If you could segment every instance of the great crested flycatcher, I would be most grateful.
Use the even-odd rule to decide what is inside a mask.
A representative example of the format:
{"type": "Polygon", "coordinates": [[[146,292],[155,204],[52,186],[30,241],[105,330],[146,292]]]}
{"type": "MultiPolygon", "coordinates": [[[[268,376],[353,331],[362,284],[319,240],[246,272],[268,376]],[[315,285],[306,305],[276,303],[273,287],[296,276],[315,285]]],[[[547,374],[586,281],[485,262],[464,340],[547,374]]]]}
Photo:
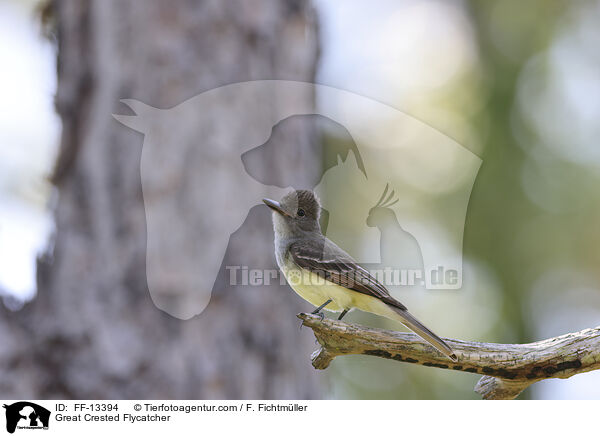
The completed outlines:
{"type": "Polygon", "coordinates": [[[323,309],[341,313],[338,319],[341,320],[346,313],[355,308],[401,322],[420,336],[453,361],[458,360],[452,349],[439,337],[409,313],[404,305],[392,297],[386,288],[374,278],[347,253],[322,234],[319,222],[321,208],[318,200],[313,192],[308,190],[296,190],[284,196],[280,202],[263,198],[263,202],[273,210],[273,222],[275,238],[275,254],[277,263],[293,290],[303,298],[318,308],[312,314],[317,314],[323,309]]]}

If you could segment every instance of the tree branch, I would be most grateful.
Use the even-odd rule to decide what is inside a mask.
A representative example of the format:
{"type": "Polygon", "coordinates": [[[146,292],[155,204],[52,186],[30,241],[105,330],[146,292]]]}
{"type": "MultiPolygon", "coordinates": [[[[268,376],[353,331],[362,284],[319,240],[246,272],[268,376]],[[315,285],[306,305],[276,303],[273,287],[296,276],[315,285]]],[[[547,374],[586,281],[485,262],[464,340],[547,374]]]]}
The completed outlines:
{"type": "Polygon", "coordinates": [[[343,355],[358,354],[369,355],[432,367],[469,372],[483,375],[476,385],[474,390],[485,399],[514,399],[528,386],[540,380],[551,378],[568,378],[576,374],[600,369],[600,327],[580,331],[528,344],[499,344],[444,339],[455,351],[459,362],[453,362],[412,333],[407,333],[371,328],[329,319],[322,319],[316,315],[302,313],[297,316],[303,321],[303,325],[312,329],[321,348],[313,353],[311,357],[313,366],[317,369],[326,369],[335,357],[343,355]]]}

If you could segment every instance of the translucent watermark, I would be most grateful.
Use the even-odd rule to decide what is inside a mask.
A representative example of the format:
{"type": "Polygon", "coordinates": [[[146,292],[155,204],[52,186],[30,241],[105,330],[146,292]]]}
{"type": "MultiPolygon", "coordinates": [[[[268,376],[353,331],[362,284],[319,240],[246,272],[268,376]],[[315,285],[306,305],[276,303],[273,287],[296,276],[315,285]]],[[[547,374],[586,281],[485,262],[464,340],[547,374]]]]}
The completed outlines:
{"type": "MultiPolygon", "coordinates": [[[[306,274],[299,270],[289,271],[286,276],[278,269],[259,269],[241,265],[229,265],[225,267],[228,272],[228,285],[233,286],[269,286],[273,284],[284,285],[288,283],[293,286],[312,285],[322,286],[333,282],[322,272],[317,272],[306,274]]],[[[390,287],[394,286],[423,287],[428,283],[432,283],[437,286],[455,287],[458,282],[459,271],[452,269],[446,271],[443,266],[426,271],[417,269],[398,269],[389,267],[364,270],[382,285],[390,287]]],[[[340,275],[335,278],[351,289],[355,284],[366,283],[370,280],[365,275],[352,272],[338,274],[340,275]]]]}
{"type": "MultiPolygon", "coordinates": [[[[207,305],[218,274],[244,274],[245,269],[222,271],[224,259],[231,236],[243,225],[251,209],[260,204],[263,197],[279,199],[292,189],[312,189],[317,193],[328,216],[324,234],[350,254],[357,262],[382,272],[382,282],[394,284],[412,276],[427,289],[459,289],[462,285],[462,244],[466,212],[472,188],[482,160],[441,132],[389,105],[349,91],[312,83],[274,80],[263,80],[230,84],[204,92],[170,109],[158,109],[135,100],[122,100],[136,115],[113,115],[119,122],[144,134],[140,171],[147,227],[146,269],[148,288],[155,305],[175,317],[187,319],[202,312],[207,305]],[[347,133],[346,149],[334,152],[336,159],[323,167],[291,165],[286,168],[270,168],[273,174],[282,174],[289,178],[262,177],[253,170],[253,162],[268,169],[269,157],[281,150],[287,154],[279,162],[295,162],[299,155],[297,144],[288,139],[305,135],[301,129],[279,139],[279,128],[299,117],[320,117],[342,127],[347,133]],[[293,171],[316,172],[311,186],[294,186],[293,171]]],[[[267,271],[252,273],[248,268],[248,285],[260,279],[264,285],[267,279],[282,283],[280,274],[267,271]]],[[[265,240],[273,237],[270,232],[261,236],[265,240]]]]}

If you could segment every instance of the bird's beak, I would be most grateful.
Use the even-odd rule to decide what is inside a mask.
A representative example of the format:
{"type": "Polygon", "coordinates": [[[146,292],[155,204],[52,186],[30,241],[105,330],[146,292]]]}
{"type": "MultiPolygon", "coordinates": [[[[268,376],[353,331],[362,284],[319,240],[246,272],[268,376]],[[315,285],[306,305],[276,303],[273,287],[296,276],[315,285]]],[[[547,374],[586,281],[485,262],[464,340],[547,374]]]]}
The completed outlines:
{"type": "Polygon", "coordinates": [[[282,215],[290,217],[290,214],[284,210],[281,206],[281,204],[277,201],[265,198],[262,201],[270,208],[279,213],[282,215]]]}

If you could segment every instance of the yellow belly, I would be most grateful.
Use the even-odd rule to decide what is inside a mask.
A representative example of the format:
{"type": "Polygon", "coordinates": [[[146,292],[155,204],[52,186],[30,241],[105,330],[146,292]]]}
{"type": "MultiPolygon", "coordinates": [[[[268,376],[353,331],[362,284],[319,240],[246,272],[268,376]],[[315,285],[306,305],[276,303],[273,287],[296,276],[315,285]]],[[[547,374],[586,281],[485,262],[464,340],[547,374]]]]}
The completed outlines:
{"type": "Polygon", "coordinates": [[[310,271],[287,264],[281,268],[286,279],[294,291],[301,297],[315,306],[320,306],[328,300],[333,300],[324,309],[335,312],[356,308],[368,312],[372,313],[392,319],[398,320],[398,315],[379,299],[339,286],[310,271]]]}

